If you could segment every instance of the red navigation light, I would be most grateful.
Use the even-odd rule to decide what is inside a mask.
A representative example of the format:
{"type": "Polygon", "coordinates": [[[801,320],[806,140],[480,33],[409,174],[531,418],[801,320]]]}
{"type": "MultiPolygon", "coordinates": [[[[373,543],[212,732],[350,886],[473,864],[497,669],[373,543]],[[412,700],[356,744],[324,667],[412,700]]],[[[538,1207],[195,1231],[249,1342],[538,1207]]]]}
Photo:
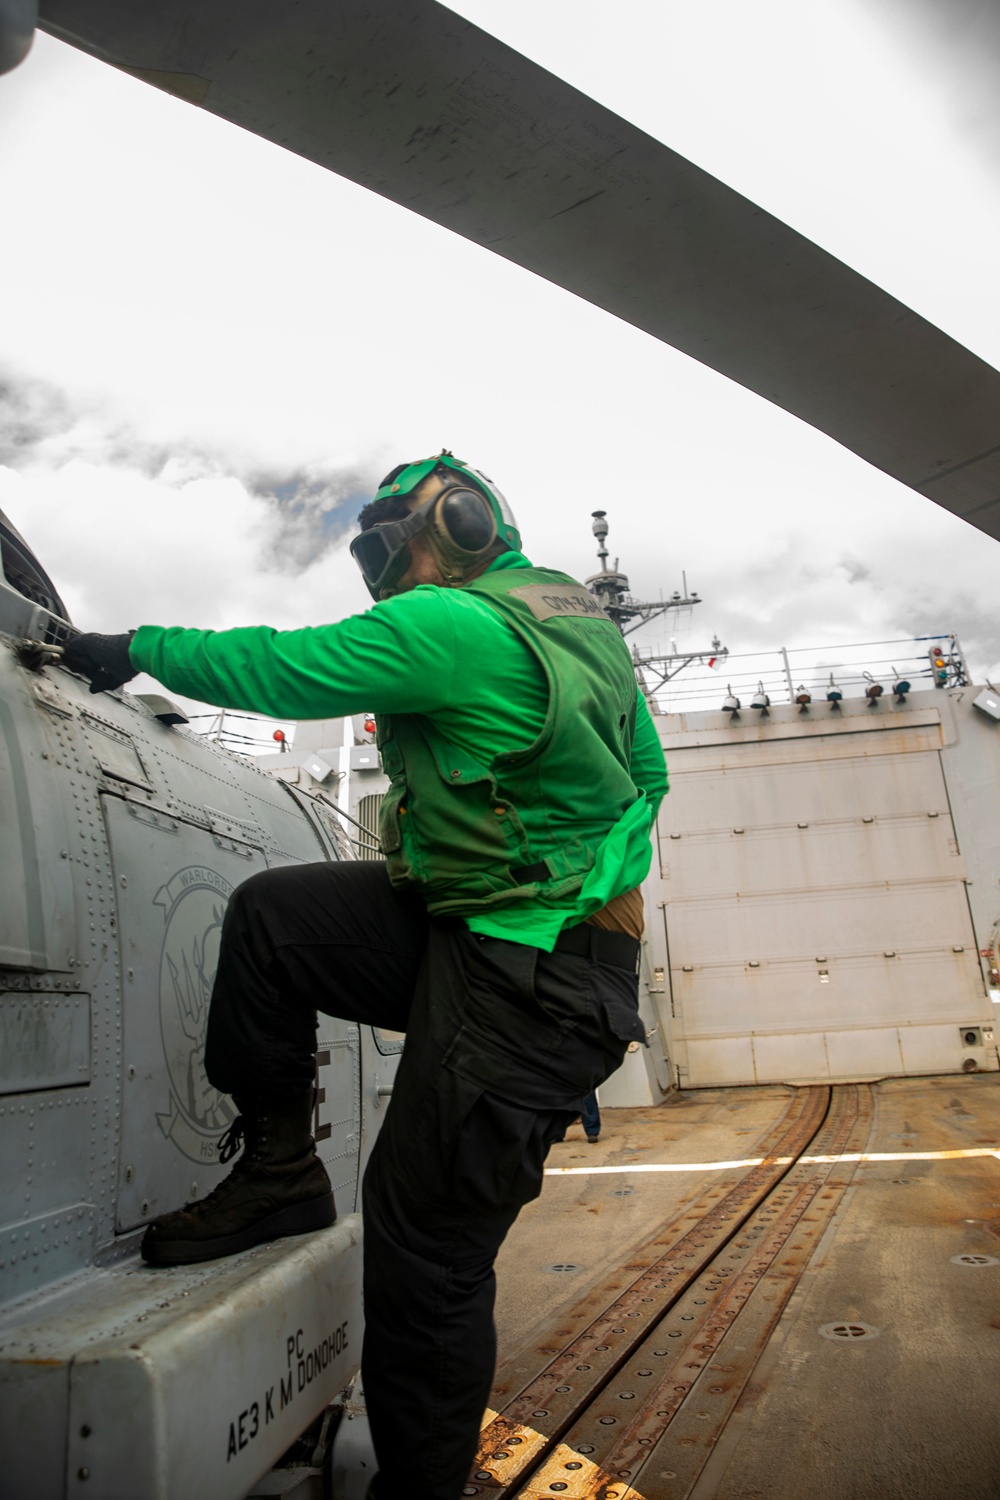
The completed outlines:
{"type": "Polygon", "coordinates": [[[370,734],[376,732],[376,727],[375,720],[369,716],[364,720],[364,731],[370,734]]]}
{"type": "Polygon", "coordinates": [[[286,737],[284,731],[280,729],[276,729],[273,733],[273,738],[276,742],[283,743],[286,737]]]}

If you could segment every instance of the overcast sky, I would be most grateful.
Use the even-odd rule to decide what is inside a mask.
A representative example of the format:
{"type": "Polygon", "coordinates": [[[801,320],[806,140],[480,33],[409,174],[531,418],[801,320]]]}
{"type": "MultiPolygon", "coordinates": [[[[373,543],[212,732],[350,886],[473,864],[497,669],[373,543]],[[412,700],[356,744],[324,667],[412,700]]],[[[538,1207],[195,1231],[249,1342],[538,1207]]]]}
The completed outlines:
{"type": "MultiPolygon", "coordinates": [[[[717,632],[733,652],[957,631],[978,676],[1000,676],[1000,629],[994,604],[1000,546],[776,408],[607,314],[360,188],[39,34],[26,64],[0,81],[0,187],[4,313],[0,337],[0,503],[38,552],[81,628],[118,631],[145,622],[218,626],[264,622],[284,627],[337,619],[369,602],[345,547],[355,513],[390,465],[446,446],[487,471],[509,495],[532,559],[585,575],[595,570],[590,511],[608,510],[611,547],[641,597],[678,588],[682,567],[705,600],[680,640],[697,647],[717,632]]],[[[607,6],[586,0],[463,0],[455,9],[690,158],[842,258],[994,364],[1000,364],[996,247],[1000,240],[1000,176],[994,139],[982,130],[981,101],[940,47],[899,46],[890,0],[724,1],[618,0],[610,32],[607,6]]],[[[969,30],[955,37],[955,61],[978,40],[969,30]]],[[[677,633],[649,627],[650,645],[677,633]]]]}

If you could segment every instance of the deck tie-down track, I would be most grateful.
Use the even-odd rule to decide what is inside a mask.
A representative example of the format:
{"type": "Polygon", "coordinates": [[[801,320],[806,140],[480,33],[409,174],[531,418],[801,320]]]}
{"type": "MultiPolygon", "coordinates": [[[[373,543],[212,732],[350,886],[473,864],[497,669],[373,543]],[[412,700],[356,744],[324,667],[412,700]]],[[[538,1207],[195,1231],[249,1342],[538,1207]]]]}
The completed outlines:
{"type": "Polygon", "coordinates": [[[735,1182],[717,1181],[579,1302],[550,1322],[530,1349],[522,1349],[499,1371],[491,1399],[496,1415],[483,1427],[477,1461],[464,1493],[490,1500],[681,1500],[690,1494],[854,1172],[854,1163],[838,1160],[866,1148],[874,1108],[869,1086],[801,1088],[756,1150],[763,1159],[735,1182]]]}

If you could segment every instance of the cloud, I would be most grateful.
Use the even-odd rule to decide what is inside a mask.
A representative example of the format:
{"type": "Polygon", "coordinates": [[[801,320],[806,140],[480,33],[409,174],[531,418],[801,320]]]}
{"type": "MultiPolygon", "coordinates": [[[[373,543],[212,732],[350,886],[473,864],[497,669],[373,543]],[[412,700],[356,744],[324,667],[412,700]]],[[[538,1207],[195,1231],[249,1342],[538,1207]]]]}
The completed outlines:
{"type": "Polygon", "coordinates": [[[57,441],[79,421],[79,413],[74,413],[65,394],[45,382],[18,378],[8,371],[0,374],[0,464],[14,466],[31,456],[36,456],[42,446],[57,441]]]}
{"type": "Polygon", "coordinates": [[[274,537],[273,563],[280,571],[294,575],[322,556],[351,530],[361,508],[374,494],[373,468],[353,464],[342,467],[313,464],[288,473],[255,473],[245,478],[246,487],[252,496],[263,499],[274,507],[278,525],[274,537]]]}
{"type": "Polygon", "coordinates": [[[871,569],[860,561],[845,556],[840,561],[838,565],[845,573],[850,583],[856,583],[868,580],[871,576],[871,569]]]}
{"type": "Polygon", "coordinates": [[[0,375],[0,501],[61,588],[71,610],[87,628],[122,628],[159,610],[161,618],[218,626],[266,616],[264,606],[293,623],[320,575],[338,552],[378,479],[381,458],[319,461],[285,470],[247,451],[225,451],[207,444],[152,436],[96,398],[75,397],[49,383],[7,370],[0,375]]]}

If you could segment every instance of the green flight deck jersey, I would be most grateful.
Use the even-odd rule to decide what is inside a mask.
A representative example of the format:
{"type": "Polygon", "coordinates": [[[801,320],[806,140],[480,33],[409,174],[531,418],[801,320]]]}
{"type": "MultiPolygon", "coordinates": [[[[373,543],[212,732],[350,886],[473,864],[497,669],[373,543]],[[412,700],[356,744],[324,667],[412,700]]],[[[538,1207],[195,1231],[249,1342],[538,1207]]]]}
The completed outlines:
{"type": "Polygon", "coordinates": [[[382,833],[390,880],[420,893],[431,912],[462,916],[473,931],[551,950],[562,927],[577,924],[644,879],[651,859],[650,829],[667,784],[663,753],[622,637],[580,583],[533,566],[521,553],[506,552],[478,578],[458,589],[422,585],[337,624],[287,631],[253,627],[218,632],[142,626],[130,644],[132,662],[171,689],[214,704],[298,720],[375,712],[384,765],[392,783],[383,804],[382,833]]]}

